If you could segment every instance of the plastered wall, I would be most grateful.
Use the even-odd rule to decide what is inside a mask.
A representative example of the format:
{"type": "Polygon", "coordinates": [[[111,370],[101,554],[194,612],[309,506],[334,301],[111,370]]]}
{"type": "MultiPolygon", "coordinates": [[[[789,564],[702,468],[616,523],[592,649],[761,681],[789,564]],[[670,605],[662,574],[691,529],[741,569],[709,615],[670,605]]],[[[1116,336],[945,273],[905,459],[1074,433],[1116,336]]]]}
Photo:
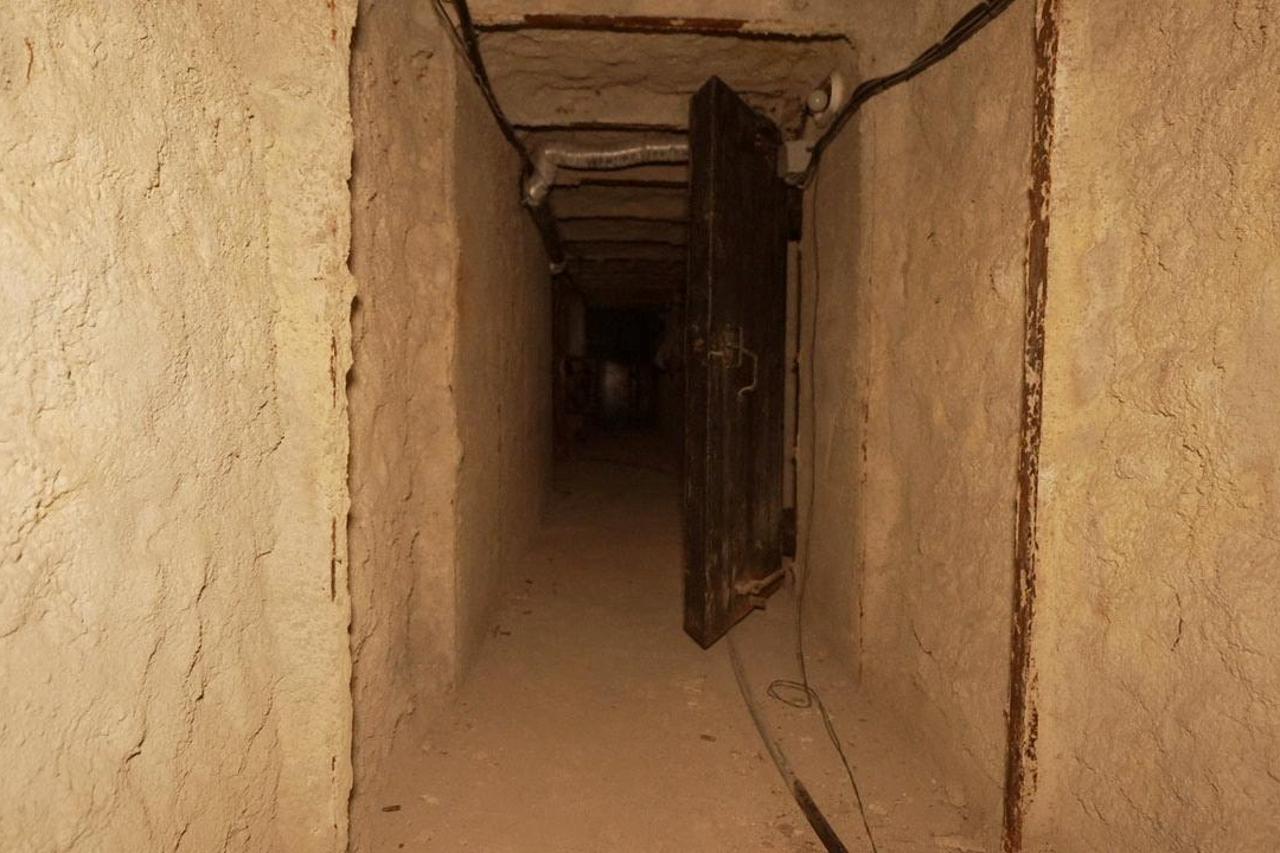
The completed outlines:
{"type": "MultiPolygon", "coordinates": [[[[967,806],[986,843],[997,844],[1005,752],[1013,525],[1022,369],[1023,300],[1033,63],[1030,4],[1015,6],[970,45],[917,80],[872,101],[828,153],[815,184],[807,191],[802,310],[810,323],[817,297],[816,448],[809,625],[844,645],[865,687],[946,770],[949,795],[967,806]]],[[[896,68],[937,38],[967,6],[962,2],[889,15],[871,9],[854,29],[865,76],[896,68]]],[[[810,406],[802,404],[802,441],[808,441],[810,406]]]]}
{"type": "Polygon", "coordinates": [[[457,301],[457,349],[453,373],[462,451],[456,508],[458,560],[457,580],[458,643],[464,665],[491,626],[486,615],[504,567],[519,554],[540,521],[552,458],[551,282],[545,252],[518,192],[521,162],[500,131],[479,91],[467,77],[458,87],[456,154],[453,164],[458,235],[457,301]]]}
{"type": "Polygon", "coordinates": [[[1280,104],[1280,10],[1272,4],[1091,4],[1064,0],[1060,5],[1050,212],[1038,576],[1033,642],[1039,734],[1025,841],[1028,850],[1260,851],[1274,849],[1280,834],[1280,659],[1277,461],[1280,457],[1280,242],[1280,160],[1274,139],[1280,104]]]}
{"type": "Polygon", "coordinates": [[[358,282],[352,315],[354,364],[349,380],[352,446],[351,469],[352,630],[355,786],[351,804],[352,850],[368,848],[367,828],[382,814],[375,793],[391,762],[396,736],[425,719],[460,678],[488,626],[487,611],[505,564],[517,555],[539,520],[551,455],[550,284],[544,252],[519,196],[520,163],[429,8],[371,2],[361,6],[353,57],[354,160],[352,270],[358,282]]]}
{"type": "Polygon", "coordinates": [[[250,15],[233,4],[57,4],[19,1],[6,4],[0,35],[0,680],[0,848],[7,850],[341,850],[345,844],[350,720],[345,543],[347,305],[348,161],[347,45],[354,4],[258,2],[250,15]]]}
{"type": "Polygon", "coordinates": [[[351,266],[358,288],[352,318],[354,365],[348,380],[351,411],[350,523],[355,784],[352,800],[352,848],[365,850],[365,829],[382,804],[367,797],[385,772],[396,735],[419,707],[441,697],[456,678],[455,584],[456,558],[454,514],[461,448],[452,383],[456,338],[457,250],[453,175],[456,66],[450,44],[426,5],[370,2],[361,4],[352,55],[352,113],[355,132],[351,266]]]}

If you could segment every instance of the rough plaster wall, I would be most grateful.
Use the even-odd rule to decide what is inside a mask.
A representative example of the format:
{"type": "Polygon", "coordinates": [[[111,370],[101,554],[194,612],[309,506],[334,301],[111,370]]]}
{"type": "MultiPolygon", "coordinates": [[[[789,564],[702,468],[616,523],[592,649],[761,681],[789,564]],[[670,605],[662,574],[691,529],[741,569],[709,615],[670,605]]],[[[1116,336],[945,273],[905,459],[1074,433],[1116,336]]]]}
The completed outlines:
{"type": "MultiPolygon", "coordinates": [[[[811,311],[815,269],[820,267],[821,300],[817,357],[817,491],[814,521],[810,625],[852,639],[867,692],[886,704],[951,773],[954,797],[966,800],[977,821],[993,834],[999,810],[1004,760],[1016,458],[1021,374],[1022,297],[1033,64],[1030,4],[1020,4],[953,57],[924,76],[873,101],[826,157],[817,186],[809,190],[808,229],[817,221],[818,246],[807,244],[805,298],[811,311]]],[[[918,17],[899,18],[878,31],[870,14],[856,46],[870,74],[896,67],[942,33],[967,6],[949,2],[918,17]]]]}
{"type": "Polygon", "coordinates": [[[714,74],[732,87],[754,108],[793,134],[799,131],[804,97],[848,57],[848,43],[842,39],[745,39],[723,35],[532,29],[486,33],[480,42],[496,92],[512,122],[518,125],[553,125],[577,122],[648,124],[672,128],[688,128],[690,97],[714,74]]]}
{"type": "Polygon", "coordinates": [[[857,267],[858,245],[851,236],[859,231],[859,134],[852,127],[830,152],[814,185],[807,191],[805,201],[805,237],[800,246],[799,333],[801,345],[799,382],[797,504],[800,513],[802,541],[798,557],[807,558],[811,569],[805,584],[806,628],[816,632],[852,667],[860,667],[857,651],[860,640],[859,566],[865,536],[859,500],[862,489],[869,329],[867,293],[857,267]]]}
{"type": "Polygon", "coordinates": [[[1280,260],[1280,162],[1273,132],[1280,109],[1280,12],[1273,4],[1199,2],[1163,5],[1062,3],[1049,261],[1044,438],[1041,455],[1040,560],[1036,652],[1039,665],[1039,783],[1028,827],[1028,850],[1257,851],[1274,849],[1280,830],[1280,643],[1274,615],[1280,609],[1277,466],[1280,450],[1280,260]]]}
{"type": "Polygon", "coordinates": [[[7,850],[340,850],[345,845],[349,734],[345,514],[347,334],[347,46],[352,4],[265,1],[248,14],[235,5],[17,3],[7,4],[0,39],[0,438],[0,685],[0,848],[7,850]]]}
{"type": "Polygon", "coordinates": [[[420,705],[436,699],[455,682],[454,507],[460,454],[451,377],[455,339],[457,239],[453,205],[454,92],[456,69],[450,44],[425,4],[362,2],[352,59],[354,135],[352,270],[359,284],[352,322],[354,364],[348,384],[351,412],[350,523],[354,732],[353,750],[352,847],[366,850],[365,831],[381,804],[365,798],[383,774],[396,731],[420,705]]]}
{"type": "Polygon", "coordinates": [[[456,119],[457,151],[454,172],[459,247],[457,349],[454,370],[459,432],[463,449],[457,504],[457,590],[459,652],[463,667],[488,629],[487,611],[503,566],[522,549],[540,520],[552,456],[551,286],[545,253],[518,192],[520,161],[500,132],[476,86],[467,77],[459,81],[456,119]]]}

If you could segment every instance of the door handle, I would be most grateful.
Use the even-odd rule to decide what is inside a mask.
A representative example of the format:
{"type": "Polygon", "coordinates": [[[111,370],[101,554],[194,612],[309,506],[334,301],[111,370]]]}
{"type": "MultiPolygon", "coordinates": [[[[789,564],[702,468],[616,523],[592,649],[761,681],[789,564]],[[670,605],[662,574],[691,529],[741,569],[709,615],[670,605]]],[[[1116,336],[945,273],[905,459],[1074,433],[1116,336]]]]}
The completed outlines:
{"type": "Polygon", "coordinates": [[[745,346],[745,336],[742,326],[725,326],[722,332],[720,347],[709,351],[707,356],[719,359],[725,368],[741,368],[746,358],[751,360],[751,379],[750,383],[738,389],[736,396],[741,401],[747,394],[756,390],[758,383],[759,361],[757,353],[745,346]]]}

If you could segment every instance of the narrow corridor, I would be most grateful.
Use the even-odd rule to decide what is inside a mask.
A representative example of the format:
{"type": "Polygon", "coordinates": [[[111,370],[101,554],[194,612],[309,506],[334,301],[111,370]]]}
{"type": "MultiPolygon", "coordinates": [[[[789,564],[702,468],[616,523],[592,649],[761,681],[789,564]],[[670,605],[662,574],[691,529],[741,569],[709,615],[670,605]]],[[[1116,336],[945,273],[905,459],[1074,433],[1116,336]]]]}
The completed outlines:
{"type": "MultiPolygon", "coordinates": [[[[375,849],[513,851],[822,850],[771,763],[739,695],[724,644],[704,652],[680,630],[680,541],[677,474],[640,440],[590,446],[580,459],[560,467],[546,525],[524,559],[511,570],[487,640],[464,685],[426,734],[406,734],[397,746],[394,770],[384,781],[375,849]]],[[[900,746],[887,722],[854,702],[857,695],[815,647],[810,654],[810,673],[825,695],[856,767],[880,851],[976,850],[957,791],[947,792],[911,750],[900,746]]],[[[793,601],[787,589],[770,601],[769,611],[743,623],[735,632],[758,696],[792,763],[851,850],[869,849],[845,777],[815,712],[791,709],[764,696],[769,679],[793,676],[793,601]]]]}

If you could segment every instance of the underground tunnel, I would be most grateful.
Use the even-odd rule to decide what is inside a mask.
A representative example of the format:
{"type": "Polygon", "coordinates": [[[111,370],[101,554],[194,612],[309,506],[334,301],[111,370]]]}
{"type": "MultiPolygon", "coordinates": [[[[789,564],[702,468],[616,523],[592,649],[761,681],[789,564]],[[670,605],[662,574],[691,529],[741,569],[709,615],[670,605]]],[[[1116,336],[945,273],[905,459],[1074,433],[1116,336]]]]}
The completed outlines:
{"type": "Polygon", "coordinates": [[[1280,162],[1272,138],[1280,65],[1272,5],[1001,0],[892,4],[827,0],[535,0],[342,0],[85,8],[21,0],[0,33],[1,474],[5,507],[0,589],[1,850],[492,851],[1269,851],[1280,845],[1280,607],[1277,465],[1280,412],[1280,162]]]}

